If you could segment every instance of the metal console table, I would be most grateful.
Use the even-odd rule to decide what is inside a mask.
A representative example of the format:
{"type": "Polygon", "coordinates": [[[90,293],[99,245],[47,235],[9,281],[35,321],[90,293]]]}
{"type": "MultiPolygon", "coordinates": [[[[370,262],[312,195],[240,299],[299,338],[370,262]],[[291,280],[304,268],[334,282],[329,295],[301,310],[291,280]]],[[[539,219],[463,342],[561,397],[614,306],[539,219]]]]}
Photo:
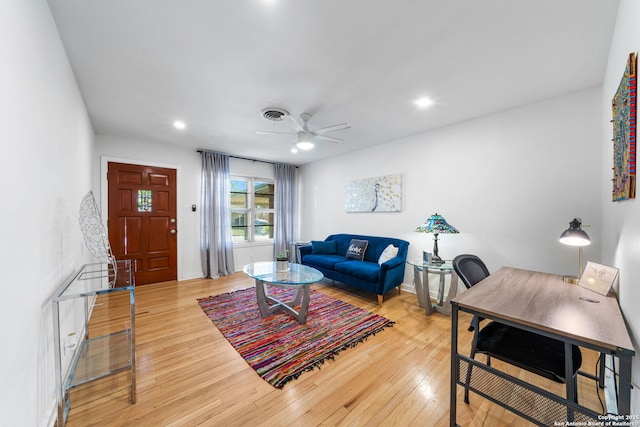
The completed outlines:
{"type": "Polygon", "coordinates": [[[57,424],[60,427],[65,425],[70,405],[70,390],[80,385],[121,371],[130,370],[131,376],[130,403],[136,402],[135,350],[135,284],[131,260],[122,260],[114,264],[98,263],[85,265],[57,290],[52,300],[55,344],[54,348],[58,405],[57,424]],[[89,321],[94,307],[101,303],[108,304],[108,299],[124,292],[129,292],[129,313],[128,325],[123,321],[123,329],[109,332],[103,335],[89,337],[89,321]]]}

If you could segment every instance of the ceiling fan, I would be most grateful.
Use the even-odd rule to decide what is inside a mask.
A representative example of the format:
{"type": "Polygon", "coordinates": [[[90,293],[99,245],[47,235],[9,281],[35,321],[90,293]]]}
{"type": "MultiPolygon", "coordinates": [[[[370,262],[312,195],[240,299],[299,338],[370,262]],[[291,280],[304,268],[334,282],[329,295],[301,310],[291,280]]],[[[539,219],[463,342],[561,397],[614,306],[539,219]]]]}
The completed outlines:
{"type": "Polygon", "coordinates": [[[347,123],[343,123],[317,129],[310,130],[307,122],[311,119],[312,115],[308,113],[302,113],[300,116],[302,123],[283,110],[278,110],[283,113],[276,119],[273,118],[273,111],[269,110],[265,110],[262,115],[270,120],[281,120],[283,116],[289,117],[297,127],[297,131],[292,132],[257,131],[256,133],[262,135],[284,134],[289,135],[296,135],[296,139],[292,143],[293,146],[292,151],[299,149],[304,150],[311,150],[314,146],[314,139],[319,139],[337,143],[343,141],[342,139],[328,136],[325,134],[332,132],[351,128],[347,123]]]}

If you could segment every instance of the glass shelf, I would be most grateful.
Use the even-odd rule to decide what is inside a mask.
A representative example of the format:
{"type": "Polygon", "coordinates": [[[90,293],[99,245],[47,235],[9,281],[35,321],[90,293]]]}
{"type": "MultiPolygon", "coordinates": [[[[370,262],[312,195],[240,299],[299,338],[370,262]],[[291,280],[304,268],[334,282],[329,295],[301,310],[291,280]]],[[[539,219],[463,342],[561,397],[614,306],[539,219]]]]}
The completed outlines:
{"type": "Polygon", "coordinates": [[[124,330],[119,332],[103,336],[82,341],[81,346],[77,353],[76,365],[72,369],[73,375],[69,377],[68,384],[68,388],[72,388],[77,386],[129,368],[132,366],[131,358],[132,334],[130,330],[124,330]]]}
{"type": "Polygon", "coordinates": [[[70,405],[69,393],[72,388],[121,371],[130,370],[131,376],[130,403],[136,402],[135,354],[135,283],[131,260],[122,260],[114,264],[104,263],[86,264],[59,288],[52,299],[55,343],[54,347],[58,406],[57,425],[61,427],[65,425],[70,405]],[[118,330],[109,330],[108,326],[99,328],[101,336],[90,336],[89,318],[99,310],[101,316],[113,316],[113,311],[118,311],[118,318],[126,319],[128,313],[128,324],[119,322],[118,330]],[[128,303],[120,297],[126,297],[128,292],[128,303]],[[110,308],[110,303],[118,307],[110,308]]]}

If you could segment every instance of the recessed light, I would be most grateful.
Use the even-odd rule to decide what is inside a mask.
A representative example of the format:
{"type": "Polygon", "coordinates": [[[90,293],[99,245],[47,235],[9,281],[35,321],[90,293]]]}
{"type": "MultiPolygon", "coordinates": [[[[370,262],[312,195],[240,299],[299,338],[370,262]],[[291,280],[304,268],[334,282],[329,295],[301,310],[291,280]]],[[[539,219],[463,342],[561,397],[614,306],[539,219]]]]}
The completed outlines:
{"type": "Polygon", "coordinates": [[[173,125],[176,129],[183,130],[187,127],[186,126],[185,122],[179,120],[175,120],[177,121],[174,121],[173,125]]]}
{"type": "Polygon", "coordinates": [[[415,100],[414,103],[417,107],[423,109],[433,105],[434,104],[433,100],[427,97],[422,97],[415,100]]]}

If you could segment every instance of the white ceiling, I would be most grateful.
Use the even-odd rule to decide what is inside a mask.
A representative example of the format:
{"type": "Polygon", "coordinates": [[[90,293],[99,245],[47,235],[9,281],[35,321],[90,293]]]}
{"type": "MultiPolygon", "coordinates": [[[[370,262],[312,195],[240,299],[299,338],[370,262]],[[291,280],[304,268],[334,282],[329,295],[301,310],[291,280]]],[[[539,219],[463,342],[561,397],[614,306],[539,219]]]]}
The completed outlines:
{"type": "Polygon", "coordinates": [[[601,84],[618,7],[617,0],[199,0],[48,0],[89,112],[96,133],[121,136],[214,150],[251,158],[302,164],[348,152],[517,106],[601,84]],[[284,108],[294,115],[311,112],[310,129],[348,122],[350,129],[329,134],[344,139],[343,143],[317,142],[315,150],[293,154],[289,151],[292,138],[286,135],[255,135],[257,130],[294,131],[292,121],[271,122],[260,116],[260,110],[270,106],[284,108]],[[412,102],[423,95],[435,99],[436,105],[422,111],[412,102]],[[181,132],[171,126],[176,118],[186,121],[187,129],[181,132]]]}

